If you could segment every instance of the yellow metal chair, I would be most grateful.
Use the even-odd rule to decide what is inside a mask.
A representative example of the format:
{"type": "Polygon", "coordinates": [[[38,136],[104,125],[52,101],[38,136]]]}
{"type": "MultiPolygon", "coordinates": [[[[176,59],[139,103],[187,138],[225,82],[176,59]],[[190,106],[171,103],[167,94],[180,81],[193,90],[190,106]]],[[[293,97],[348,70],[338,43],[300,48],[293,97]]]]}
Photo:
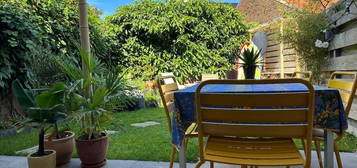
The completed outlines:
{"type": "MultiPolygon", "coordinates": [[[[327,86],[331,88],[335,88],[340,90],[340,95],[342,99],[342,100],[345,104],[345,113],[347,117],[348,117],[352,104],[354,96],[356,92],[357,86],[357,72],[334,72],[331,76],[330,78],[327,86]],[[348,76],[352,76],[352,78],[348,81],[349,80],[336,79],[340,75],[348,76]]],[[[315,142],[316,150],[318,157],[320,168],[323,168],[323,164],[321,156],[321,153],[320,142],[325,140],[324,137],[324,131],[320,129],[314,129],[313,132],[313,139],[315,142]]],[[[337,142],[342,139],[343,135],[344,134],[338,135],[336,133],[336,137],[334,143],[334,150],[337,162],[339,168],[342,168],[343,166],[339,152],[337,142]]]]}
{"type": "Polygon", "coordinates": [[[244,167],[251,166],[279,166],[304,165],[305,168],[309,168],[311,164],[311,145],[313,121],[314,99],[314,90],[312,85],[307,81],[300,79],[280,79],[276,80],[212,80],[201,83],[196,92],[196,104],[199,145],[199,162],[195,165],[198,168],[206,161],[216,162],[241,165],[244,167]],[[279,84],[281,83],[300,83],[305,85],[309,89],[305,92],[291,93],[209,93],[201,92],[203,87],[212,84],[232,84],[236,85],[245,84],[279,84]],[[294,143],[292,138],[303,138],[307,139],[305,160],[302,157],[294,143]],[[204,137],[208,137],[206,143],[204,143],[204,137]],[[253,107],[251,108],[242,108],[240,107],[253,107]]]}
{"type": "Polygon", "coordinates": [[[312,72],[310,71],[296,71],[295,73],[294,71],[293,77],[298,78],[300,78],[310,82],[312,82],[312,72]]]}
{"type": "MultiPolygon", "coordinates": [[[[159,88],[159,90],[162,101],[166,115],[168,124],[169,131],[171,134],[172,129],[171,120],[171,116],[174,112],[174,92],[178,90],[178,85],[176,80],[173,74],[165,73],[161,75],[160,76],[157,81],[159,88]]],[[[185,138],[184,142],[186,146],[187,144],[189,139],[192,138],[199,136],[196,130],[197,127],[198,126],[194,123],[190,125],[185,134],[185,138]]],[[[176,148],[173,145],[170,157],[170,163],[169,167],[172,168],[175,156],[176,151],[177,152],[176,148]]]]}
{"type": "Polygon", "coordinates": [[[201,81],[211,80],[218,79],[219,79],[219,75],[217,74],[202,74],[202,78],[201,81]]]}

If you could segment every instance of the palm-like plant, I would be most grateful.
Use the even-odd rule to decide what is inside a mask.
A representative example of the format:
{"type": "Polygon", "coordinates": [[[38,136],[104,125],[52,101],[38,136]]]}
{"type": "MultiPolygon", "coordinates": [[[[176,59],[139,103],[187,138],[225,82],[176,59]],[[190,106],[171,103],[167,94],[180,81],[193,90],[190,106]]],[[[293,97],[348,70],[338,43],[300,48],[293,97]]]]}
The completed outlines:
{"type": "Polygon", "coordinates": [[[246,79],[254,79],[255,75],[256,68],[258,65],[262,63],[262,58],[260,55],[262,50],[261,49],[258,51],[253,48],[248,48],[244,50],[243,51],[243,52],[238,55],[239,59],[244,62],[240,63],[242,66],[243,64],[244,74],[246,79]]]}
{"type": "Polygon", "coordinates": [[[15,80],[12,84],[12,89],[15,95],[15,96],[19,103],[24,109],[27,113],[28,120],[23,123],[31,123],[31,126],[34,126],[40,129],[39,133],[38,146],[39,144],[38,150],[36,154],[38,156],[42,156],[46,155],[44,148],[44,141],[45,131],[47,128],[54,127],[54,134],[58,135],[58,129],[57,124],[62,121],[66,119],[67,115],[65,112],[64,106],[62,101],[64,96],[64,92],[67,87],[62,83],[57,83],[50,89],[34,97],[31,91],[27,90],[23,88],[19,81],[15,80]]]}
{"type": "Polygon", "coordinates": [[[116,102],[120,101],[124,94],[122,91],[128,88],[123,79],[123,75],[119,75],[117,71],[106,72],[101,63],[90,54],[81,51],[82,62],[88,69],[89,73],[85,73],[77,66],[72,63],[64,62],[58,59],[57,61],[64,71],[71,77],[73,81],[69,87],[66,96],[66,107],[71,113],[71,118],[79,123],[81,128],[82,134],[79,138],[89,140],[99,138],[102,136],[102,123],[111,118],[111,114],[115,109],[116,102]]]}
{"type": "Polygon", "coordinates": [[[260,55],[262,50],[261,49],[258,51],[253,48],[248,48],[244,50],[242,51],[244,52],[242,52],[238,55],[239,59],[243,61],[243,63],[240,63],[244,66],[247,65],[252,66],[256,65],[255,66],[261,63],[262,63],[262,57],[260,55]]]}

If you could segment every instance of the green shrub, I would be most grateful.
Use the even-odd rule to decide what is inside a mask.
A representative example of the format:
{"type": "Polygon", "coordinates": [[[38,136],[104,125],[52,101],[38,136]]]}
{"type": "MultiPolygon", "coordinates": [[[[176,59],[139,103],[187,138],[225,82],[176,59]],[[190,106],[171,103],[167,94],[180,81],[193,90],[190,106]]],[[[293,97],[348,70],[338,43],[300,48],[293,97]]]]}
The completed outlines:
{"type": "Polygon", "coordinates": [[[9,92],[12,81],[17,78],[23,82],[26,81],[26,63],[28,63],[29,59],[25,54],[34,50],[35,46],[43,39],[43,35],[40,28],[36,23],[38,22],[38,18],[34,16],[27,10],[16,5],[12,4],[8,4],[2,1],[0,1],[0,58],[0,94],[5,95],[9,92]]]}
{"type": "Polygon", "coordinates": [[[247,28],[243,20],[243,17],[236,9],[222,3],[213,3],[207,0],[192,0],[185,2],[183,0],[159,2],[150,0],[144,0],[131,5],[120,7],[114,15],[107,17],[105,27],[106,32],[105,34],[109,41],[110,47],[110,57],[105,58],[114,64],[124,65],[129,68],[134,77],[144,77],[145,80],[152,80],[160,72],[174,72],[180,81],[184,81],[192,79],[199,79],[202,73],[218,73],[222,74],[227,70],[232,69],[235,58],[230,57],[237,49],[247,38],[245,35],[247,28]]]}
{"type": "MultiPolygon", "coordinates": [[[[63,74],[54,63],[53,58],[58,57],[73,61],[78,60],[79,56],[79,31],[78,0],[2,0],[0,3],[0,81],[0,93],[6,95],[9,91],[10,83],[16,78],[20,79],[22,84],[29,81],[32,86],[37,88],[49,85],[59,80],[62,80],[63,74]]],[[[92,52],[101,57],[107,54],[107,50],[106,43],[99,30],[99,12],[93,7],[89,7],[89,13],[90,21],[92,52]]]]}
{"type": "Polygon", "coordinates": [[[305,11],[295,11],[289,15],[293,18],[285,27],[283,34],[283,39],[291,44],[294,48],[298,54],[298,58],[303,69],[306,69],[313,72],[312,73],[314,81],[320,82],[320,75],[323,67],[327,65],[328,61],[328,42],[325,42],[327,45],[323,47],[316,44],[319,42],[323,42],[324,41],[324,35],[323,31],[328,29],[328,19],[325,13],[312,13],[308,11],[304,10],[305,11]]]}

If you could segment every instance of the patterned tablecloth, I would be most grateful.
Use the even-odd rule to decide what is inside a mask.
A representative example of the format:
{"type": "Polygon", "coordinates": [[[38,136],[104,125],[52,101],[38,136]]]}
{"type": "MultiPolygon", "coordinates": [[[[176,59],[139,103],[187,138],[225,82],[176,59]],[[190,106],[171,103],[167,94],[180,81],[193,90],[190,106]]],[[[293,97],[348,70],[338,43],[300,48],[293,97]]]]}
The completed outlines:
{"type": "MultiPolygon", "coordinates": [[[[343,104],[338,90],[336,89],[319,86],[314,86],[315,92],[315,105],[314,128],[329,129],[337,133],[341,133],[347,129],[347,119],[344,110],[343,104]]],[[[175,112],[172,118],[172,143],[179,148],[183,140],[185,131],[192,122],[195,122],[196,113],[195,104],[195,94],[198,84],[197,84],[190,87],[174,92],[175,104],[175,112]]],[[[265,84],[263,85],[207,85],[201,90],[204,92],[219,93],[226,92],[235,93],[233,92],[244,93],[255,93],[288,92],[292,92],[307,91],[307,88],[301,84],[265,84]]]]}

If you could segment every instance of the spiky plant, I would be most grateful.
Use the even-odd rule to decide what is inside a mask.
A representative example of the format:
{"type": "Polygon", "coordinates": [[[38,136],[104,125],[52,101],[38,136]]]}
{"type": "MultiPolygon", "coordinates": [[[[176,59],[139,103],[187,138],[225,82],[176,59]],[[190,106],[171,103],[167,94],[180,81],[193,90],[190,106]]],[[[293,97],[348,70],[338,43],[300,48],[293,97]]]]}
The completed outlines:
{"type": "Polygon", "coordinates": [[[262,56],[261,58],[260,54],[262,50],[261,49],[258,51],[253,48],[248,48],[244,50],[238,55],[239,59],[243,61],[243,62],[239,64],[242,64],[244,66],[254,66],[258,65],[262,63],[262,56]]]}

